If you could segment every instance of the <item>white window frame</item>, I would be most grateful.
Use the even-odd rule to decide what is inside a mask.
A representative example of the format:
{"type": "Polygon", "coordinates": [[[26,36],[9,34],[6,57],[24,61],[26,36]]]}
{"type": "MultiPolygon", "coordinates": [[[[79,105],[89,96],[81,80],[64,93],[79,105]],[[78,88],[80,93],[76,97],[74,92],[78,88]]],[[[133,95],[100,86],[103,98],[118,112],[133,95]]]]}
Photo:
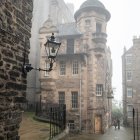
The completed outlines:
{"type": "Polygon", "coordinates": [[[102,96],[103,94],[103,84],[96,84],[96,96],[102,96]]]}
{"type": "Polygon", "coordinates": [[[74,75],[78,75],[79,73],[79,64],[78,60],[76,60],[72,62],[72,74],[74,75]]]}
{"type": "Polygon", "coordinates": [[[132,98],[133,96],[133,89],[131,87],[127,87],[127,97],[128,97],[132,98]],[[130,96],[130,94],[131,94],[131,95],[130,96]]]}
{"type": "Polygon", "coordinates": [[[128,118],[132,118],[133,116],[133,105],[132,104],[128,104],[127,107],[127,116],[128,118]],[[131,106],[131,110],[130,108],[131,106]]]}
{"type": "Polygon", "coordinates": [[[127,81],[131,81],[132,79],[132,71],[131,70],[127,70],[126,73],[126,79],[127,81]]]}
{"type": "Polygon", "coordinates": [[[78,92],[77,91],[75,92],[71,92],[71,103],[72,109],[77,109],[78,107],[78,92]]]}
{"type": "Polygon", "coordinates": [[[66,62],[63,60],[61,60],[59,64],[60,66],[60,70],[59,74],[62,76],[66,75],[66,62]]]}

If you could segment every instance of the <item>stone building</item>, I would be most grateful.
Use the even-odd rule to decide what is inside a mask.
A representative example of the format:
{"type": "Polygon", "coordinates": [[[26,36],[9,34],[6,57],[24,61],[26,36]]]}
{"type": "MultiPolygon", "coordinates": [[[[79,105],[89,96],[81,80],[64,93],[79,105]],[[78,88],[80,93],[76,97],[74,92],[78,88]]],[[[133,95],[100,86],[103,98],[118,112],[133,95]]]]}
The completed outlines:
{"type": "Polygon", "coordinates": [[[0,0],[0,140],[17,140],[21,138],[18,135],[18,131],[20,123],[22,119],[21,112],[21,105],[24,101],[25,103],[26,89],[26,75],[23,74],[22,69],[24,62],[28,62],[28,56],[30,45],[29,41],[31,28],[32,9],[33,5],[32,0],[27,0],[29,1],[24,0],[20,1],[10,0],[0,0]]]}
{"type": "MultiPolygon", "coordinates": [[[[41,0],[41,2],[38,0],[34,0],[33,3],[34,3],[33,14],[32,22],[31,35],[30,43],[31,45],[29,57],[29,63],[31,63],[33,67],[39,67],[40,50],[39,45],[40,47],[39,38],[39,28],[41,28],[43,24],[46,20],[48,18],[48,14],[51,17],[55,25],[59,23],[63,23],[72,22],[74,21],[74,18],[71,11],[70,11],[68,7],[64,2],[64,0],[41,0]]],[[[40,83],[39,79],[40,77],[40,73],[37,71],[32,70],[29,74],[28,72],[27,81],[27,98],[29,107],[33,106],[35,101],[36,101],[36,96],[40,91],[40,83]]],[[[71,7],[73,6],[71,5],[70,5],[71,7]]]]}
{"type": "Polygon", "coordinates": [[[133,117],[132,113],[133,107],[135,110],[135,114],[137,114],[136,112],[138,111],[139,113],[140,97],[140,83],[139,85],[140,77],[140,38],[134,37],[133,40],[133,46],[131,47],[127,50],[124,48],[124,54],[122,56],[122,77],[123,83],[122,81],[123,93],[123,108],[124,120],[124,124],[130,125],[132,126],[133,117]]]}
{"type": "Polygon", "coordinates": [[[40,80],[41,84],[41,101],[48,103],[53,103],[66,104],[67,112],[67,123],[71,131],[82,131],[92,133],[104,133],[111,123],[111,99],[112,87],[111,83],[112,73],[112,68],[111,53],[109,47],[106,46],[107,36],[106,31],[107,23],[110,18],[110,14],[105,7],[100,1],[96,0],[86,0],[80,7],[78,11],[74,14],[75,22],[63,24],[59,24],[55,25],[51,19],[51,17],[44,23],[43,27],[39,30],[40,36],[40,47],[41,51],[40,56],[40,68],[46,68],[48,63],[44,56],[46,56],[44,48],[44,44],[46,43],[46,39],[51,36],[52,31],[60,42],[61,42],[61,46],[57,58],[55,65],[50,73],[46,72],[41,72],[40,80]]]}

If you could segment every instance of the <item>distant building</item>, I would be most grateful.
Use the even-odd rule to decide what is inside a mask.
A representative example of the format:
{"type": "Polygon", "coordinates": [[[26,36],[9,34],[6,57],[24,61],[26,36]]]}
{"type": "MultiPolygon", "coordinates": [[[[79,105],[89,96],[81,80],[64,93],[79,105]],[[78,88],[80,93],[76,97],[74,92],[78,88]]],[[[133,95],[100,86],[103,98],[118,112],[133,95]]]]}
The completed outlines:
{"type": "MultiPolygon", "coordinates": [[[[123,106],[124,120],[124,124],[130,125],[132,126],[133,117],[132,113],[133,107],[137,112],[137,108],[139,112],[140,110],[139,111],[140,101],[140,83],[139,85],[140,77],[140,38],[134,37],[133,40],[133,45],[130,49],[126,50],[124,47],[124,54],[122,56],[122,76],[123,80],[122,84],[123,88],[123,106]]],[[[134,113],[136,114],[136,112],[134,113]]]]}
{"type": "MultiPolygon", "coordinates": [[[[39,35],[39,28],[41,28],[48,17],[49,15],[52,19],[54,24],[72,22],[74,21],[74,18],[71,12],[67,6],[64,2],[64,0],[41,0],[41,2],[38,0],[34,0],[33,16],[32,21],[32,26],[30,43],[31,45],[29,57],[29,63],[31,63],[33,67],[39,67],[40,50],[39,35]]],[[[33,107],[36,100],[36,94],[40,93],[40,73],[37,71],[32,70],[29,74],[28,72],[27,81],[27,93],[28,107],[31,108],[33,107]]]]}
{"type": "Polygon", "coordinates": [[[41,91],[40,95],[43,102],[50,103],[66,104],[67,112],[67,123],[71,131],[83,131],[91,133],[104,133],[108,128],[111,124],[111,109],[112,87],[111,83],[112,73],[112,68],[111,53],[109,47],[106,46],[107,37],[106,30],[107,23],[110,18],[110,14],[105,8],[103,4],[97,0],[87,0],[81,5],[79,10],[74,15],[76,22],[55,25],[51,19],[51,17],[47,19],[47,20],[44,24],[40,29],[40,47],[41,51],[40,58],[40,67],[45,68],[47,67],[47,61],[44,56],[46,55],[43,45],[45,44],[47,38],[50,37],[53,31],[55,35],[59,39],[62,44],[53,70],[50,73],[46,72],[40,72],[41,91]]]}

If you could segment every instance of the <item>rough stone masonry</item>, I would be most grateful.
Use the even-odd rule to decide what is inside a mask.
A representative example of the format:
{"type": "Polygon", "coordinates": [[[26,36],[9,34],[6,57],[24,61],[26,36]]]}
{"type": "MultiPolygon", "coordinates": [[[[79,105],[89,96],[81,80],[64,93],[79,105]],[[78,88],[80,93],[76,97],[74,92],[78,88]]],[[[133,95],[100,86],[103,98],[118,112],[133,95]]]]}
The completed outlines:
{"type": "Polygon", "coordinates": [[[18,135],[18,131],[20,123],[22,119],[21,112],[21,106],[24,101],[25,101],[26,93],[26,76],[22,71],[22,67],[25,59],[26,63],[28,63],[28,57],[30,46],[29,40],[30,38],[31,24],[32,12],[33,4],[32,0],[0,0],[0,140],[19,140],[20,138],[18,135]]]}

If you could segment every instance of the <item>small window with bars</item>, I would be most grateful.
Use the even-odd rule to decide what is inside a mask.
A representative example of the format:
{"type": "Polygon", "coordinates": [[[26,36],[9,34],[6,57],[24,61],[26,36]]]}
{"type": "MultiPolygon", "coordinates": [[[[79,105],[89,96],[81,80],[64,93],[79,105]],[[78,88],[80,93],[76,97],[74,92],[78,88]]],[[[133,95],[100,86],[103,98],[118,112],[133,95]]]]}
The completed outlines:
{"type": "Polygon", "coordinates": [[[60,61],[60,75],[65,75],[66,73],[66,62],[64,61],[60,61]]]}
{"type": "Polygon", "coordinates": [[[77,60],[75,60],[72,64],[72,71],[73,75],[77,75],[79,70],[79,65],[77,60]]]}
{"type": "Polygon", "coordinates": [[[69,120],[68,122],[68,126],[71,131],[75,129],[75,127],[74,120],[69,120]]]}
{"type": "Polygon", "coordinates": [[[72,108],[74,109],[78,108],[78,92],[72,92],[72,108]]]}
{"type": "Polygon", "coordinates": [[[65,103],[65,92],[59,92],[59,105],[64,105],[65,103]]]}
{"type": "Polygon", "coordinates": [[[96,96],[102,96],[103,92],[103,84],[97,84],[96,87],[96,96]]]}

